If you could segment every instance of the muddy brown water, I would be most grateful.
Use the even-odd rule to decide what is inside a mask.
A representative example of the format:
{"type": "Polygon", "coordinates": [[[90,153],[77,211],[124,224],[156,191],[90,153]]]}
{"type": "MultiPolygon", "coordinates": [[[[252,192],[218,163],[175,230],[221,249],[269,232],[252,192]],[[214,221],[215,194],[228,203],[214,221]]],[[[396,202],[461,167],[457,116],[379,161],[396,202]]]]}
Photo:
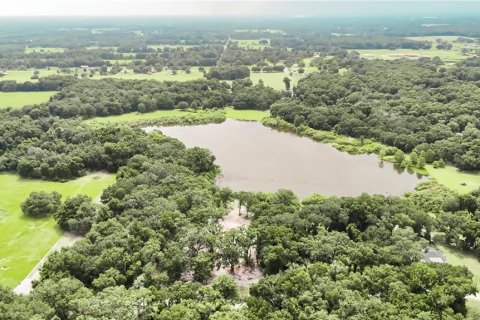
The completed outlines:
{"type": "Polygon", "coordinates": [[[273,192],[281,188],[294,190],[302,199],[314,193],[326,195],[347,196],[358,195],[364,192],[372,194],[399,195],[412,190],[423,178],[417,174],[406,172],[399,172],[391,162],[380,163],[376,155],[353,155],[339,151],[328,144],[316,142],[308,138],[272,129],[257,122],[238,121],[229,119],[222,123],[192,126],[150,127],[143,129],[146,131],[159,130],[166,135],[179,139],[188,147],[197,146],[210,149],[216,157],[216,162],[221,168],[222,174],[217,180],[218,185],[228,187],[235,191],[239,190],[273,192]]]}

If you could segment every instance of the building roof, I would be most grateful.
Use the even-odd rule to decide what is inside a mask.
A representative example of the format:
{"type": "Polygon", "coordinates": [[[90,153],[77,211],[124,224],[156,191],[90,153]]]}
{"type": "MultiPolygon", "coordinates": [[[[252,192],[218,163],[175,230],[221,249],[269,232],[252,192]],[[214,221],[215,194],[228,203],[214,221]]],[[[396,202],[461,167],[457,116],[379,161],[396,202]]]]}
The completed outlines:
{"type": "Polygon", "coordinates": [[[433,248],[427,247],[422,250],[423,259],[422,257],[421,261],[423,262],[430,263],[445,263],[448,261],[447,260],[444,254],[439,250],[433,248]]]}

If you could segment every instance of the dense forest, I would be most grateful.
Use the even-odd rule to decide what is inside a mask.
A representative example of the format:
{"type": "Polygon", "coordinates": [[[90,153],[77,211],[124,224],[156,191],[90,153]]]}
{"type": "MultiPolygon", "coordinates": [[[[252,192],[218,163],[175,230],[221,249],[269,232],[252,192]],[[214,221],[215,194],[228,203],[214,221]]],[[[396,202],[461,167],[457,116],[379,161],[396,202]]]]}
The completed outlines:
{"type": "Polygon", "coordinates": [[[462,169],[471,170],[480,170],[480,115],[477,105],[480,95],[480,91],[477,82],[480,73],[476,63],[477,59],[468,60],[456,67],[447,69],[441,65],[441,60],[424,58],[417,61],[406,60],[384,61],[370,61],[358,59],[353,54],[343,59],[319,63],[320,72],[312,74],[301,80],[294,90],[294,97],[282,100],[272,106],[272,114],[297,125],[305,125],[318,130],[333,130],[337,133],[355,137],[366,137],[373,138],[387,145],[396,147],[406,152],[413,152],[418,155],[423,154],[427,163],[441,159],[462,169]],[[349,71],[341,75],[337,70],[342,67],[348,67],[349,71]]]}
{"type": "MultiPolygon", "coordinates": [[[[93,206],[90,199],[81,196],[68,199],[53,215],[63,229],[86,234],[86,238],[68,249],[52,254],[42,270],[42,277],[30,296],[16,296],[3,288],[1,292],[0,308],[4,319],[30,319],[34,318],[85,319],[119,318],[126,319],[319,319],[461,319],[465,313],[465,296],[476,292],[471,273],[465,268],[442,264],[420,264],[422,248],[427,244],[433,225],[432,217],[412,199],[364,195],[354,198],[335,198],[313,197],[302,202],[290,191],[280,190],[275,194],[252,193],[236,193],[216,187],[213,179],[218,169],[210,152],[199,148],[186,149],[180,142],[157,133],[146,134],[140,130],[112,126],[93,133],[92,141],[100,152],[121,151],[121,159],[116,152],[113,165],[118,168],[116,183],[104,191],[101,206],[93,206]],[[240,264],[261,268],[265,277],[250,288],[250,296],[245,300],[234,280],[227,276],[219,276],[211,280],[215,269],[224,268],[231,269],[240,264]],[[252,222],[249,227],[223,232],[217,222],[225,213],[227,204],[234,199],[242,202],[252,222]],[[246,300],[246,305],[240,309],[234,306],[246,300]]],[[[72,130],[76,130],[68,120],[57,120],[72,130]]]]}
{"type": "MultiPolygon", "coordinates": [[[[448,66],[439,58],[384,60],[363,59],[354,49],[394,49],[429,50],[433,42],[406,38],[417,35],[418,28],[411,27],[411,20],[378,19],[376,24],[361,20],[355,34],[350,34],[351,20],[248,21],[241,24],[219,19],[204,24],[193,18],[187,23],[167,19],[160,21],[127,19],[118,27],[107,28],[103,21],[87,28],[80,19],[64,30],[56,19],[42,24],[32,20],[20,29],[0,21],[0,70],[24,70],[32,68],[59,68],[58,74],[45,77],[36,72],[30,81],[0,80],[0,92],[57,91],[47,102],[15,108],[0,108],[0,173],[16,173],[20,178],[65,182],[98,170],[116,174],[116,182],[105,189],[98,200],[81,194],[62,199],[58,192],[33,191],[19,206],[26,219],[53,219],[60,230],[82,237],[75,245],[50,254],[30,294],[20,295],[0,285],[0,320],[102,320],[111,319],[134,320],[371,320],[445,320],[480,319],[467,306],[467,299],[477,293],[476,278],[467,267],[425,262],[425,253],[438,243],[480,258],[480,189],[460,195],[433,181],[420,184],[415,191],[401,196],[370,195],[365,193],[355,197],[328,197],[316,194],[302,200],[292,191],[281,189],[273,193],[234,191],[215,184],[221,170],[210,151],[199,147],[187,148],[182,142],[156,131],[148,133],[140,128],[145,123],[104,125],[86,120],[97,117],[164,110],[184,110],[192,123],[219,122],[225,120],[222,108],[270,110],[273,121],[286,121],[293,128],[340,134],[363,141],[368,138],[387,146],[392,156],[408,154],[413,165],[448,163],[465,170],[480,170],[480,59],[473,57],[448,66]],[[144,80],[92,79],[94,71],[104,75],[122,72],[124,66],[136,73],[149,73],[166,69],[191,73],[191,67],[199,67],[205,78],[185,82],[144,80]],[[260,81],[254,84],[250,78],[252,72],[278,72],[284,80],[285,90],[275,90],[260,81]],[[221,222],[233,212],[234,217],[245,222],[238,228],[226,228],[221,222]],[[28,52],[27,47],[62,47],[61,52],[28,52]],[[237,271],[250,274],[247,286],[235,277],[237,271]],[[235,44],[233,37],[239,40],[258,39],[249,46],[235,44]],[[294,67],[297,73],[295,80],[287,74],[294,67]],[[304,76],[306,67],[313,71],[304,76]],[[120,60],[130,60],[120,67],[120,60]]],[[[446,24],[435,29],[449,35],[479,36],[477,29],[463,24],[446,24]]],[[[449,50],[449,43],[437,42],[436,49],[449,50]]]]}

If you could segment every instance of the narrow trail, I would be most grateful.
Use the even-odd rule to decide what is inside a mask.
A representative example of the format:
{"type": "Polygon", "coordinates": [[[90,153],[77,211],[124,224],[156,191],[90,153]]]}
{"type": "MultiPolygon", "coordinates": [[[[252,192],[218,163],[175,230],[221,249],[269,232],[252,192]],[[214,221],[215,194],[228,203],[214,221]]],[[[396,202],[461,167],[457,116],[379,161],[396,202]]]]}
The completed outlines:
{"type": "Polygon", "coordinates": [[[33,289],[32,282],[40,279],[40,271],[42,267],[51,253],[58,251],[65,247],[70,247],[76,242],[84,238],[84,237],[72,234],[73,233],[65,233],[52,247],[30,272],[14,289],[14,293],[25,295],[30,293],[33,289]]]}
{"type": "Polygon", "coordinates": [[[230,34],[224,46],[223,52],[221,53],[217,62],[217,66],[220,66],[221,61],[223,56],[226,52],[228,48],[229,44],[231,40],[230,34]]]}

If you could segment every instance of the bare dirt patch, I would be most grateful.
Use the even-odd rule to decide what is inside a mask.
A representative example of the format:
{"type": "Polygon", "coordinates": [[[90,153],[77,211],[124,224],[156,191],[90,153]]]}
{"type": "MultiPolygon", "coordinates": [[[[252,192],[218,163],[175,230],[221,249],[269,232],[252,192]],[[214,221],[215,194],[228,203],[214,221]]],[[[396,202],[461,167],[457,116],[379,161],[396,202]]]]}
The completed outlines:
{"type": "Polygon", "coordinates": [[[256,283],[262,276],[262,271],[259,265],[247,266],[242,263],[239,265],[235,266],[233,274],[229,268],[222,268],[218,270],[214,270],[213,274],[215,278],[222,275],[229,275],[233,277],[237,283],[240,288],[247,288],[251,285],[256,283]]]}
{"type": "MultiPolygon", "coordinates": [[[[262,276],[262,269],[258,264],[248,265],[242,259],[239,264],[240,265],[235,266],[233,273],[229,268],[225,267],[213,270],[213,278],[223,275],[230,275],[235,279],[240,288],[247,288],[258,281],[262,276]]],[[[247,217],[247,213],[245,207],[238,208],[238,202],[234,202],[230,207],[229,213],[220,220],[219,223],[222,227],[223,231],[227,231],[233,229],[245,226],[246,227],[250,224],[250,220],[247,217]]],[[[254,247],[252,250],[252,260],[256,262],[256,251],[254,247]]]]}
{"type": "Polygon", "coordinates": [[[229,213],[220,220],[219,223],[222,227],[224,231],[226,231],[244,226],[248,226],[250,224],[250,220],[246,218],[246,211],[243,205],[239,213],[238,204],[238,202],[233,202],[235,203],[231,205],[229,213]]]}

